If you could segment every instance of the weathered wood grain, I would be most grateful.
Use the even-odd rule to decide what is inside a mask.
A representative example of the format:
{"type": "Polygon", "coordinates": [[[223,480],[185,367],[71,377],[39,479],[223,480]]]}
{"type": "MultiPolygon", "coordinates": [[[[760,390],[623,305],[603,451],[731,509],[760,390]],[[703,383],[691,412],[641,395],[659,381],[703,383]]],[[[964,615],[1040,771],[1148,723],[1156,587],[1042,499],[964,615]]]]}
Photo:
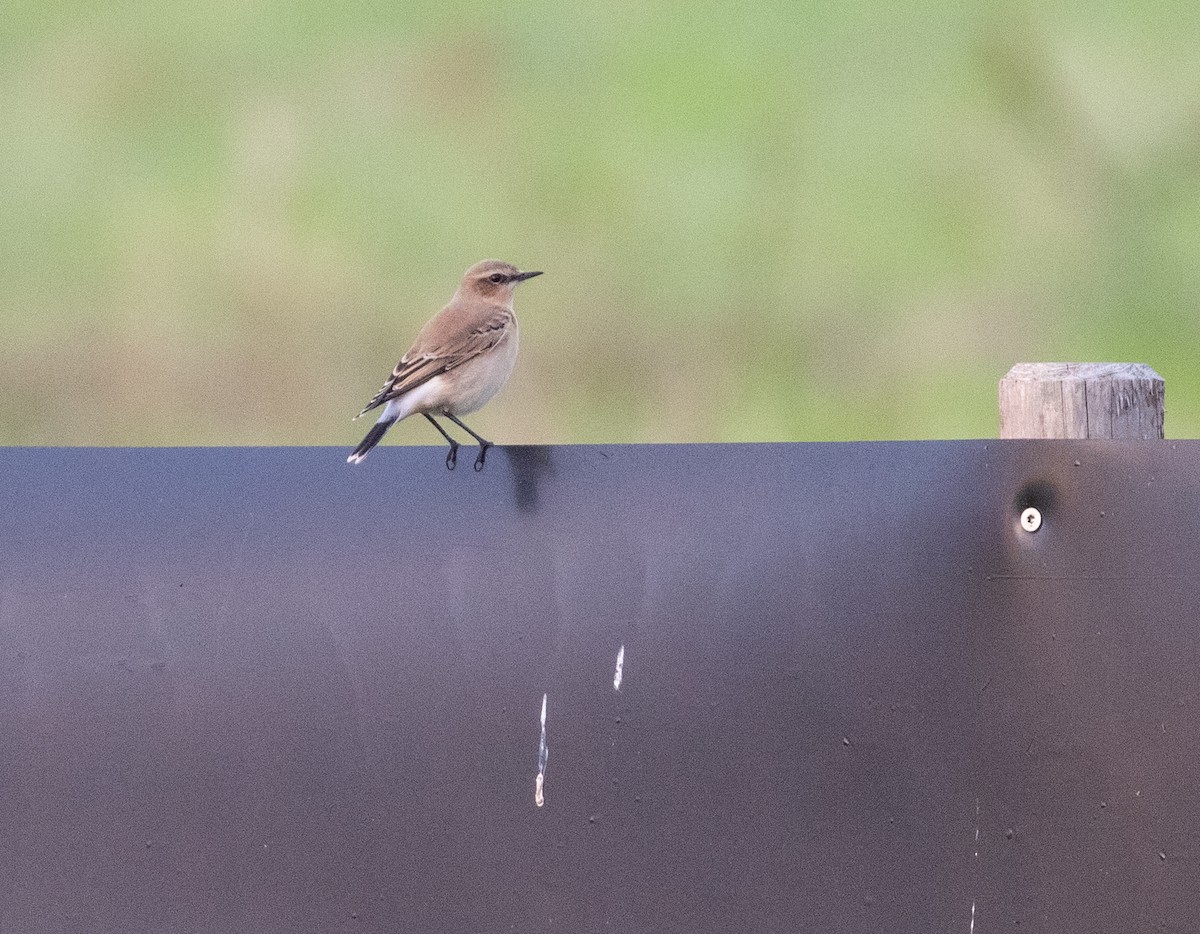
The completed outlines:
{"type": "Polygon", "coordinates": [[[999,383],[1000,421],[1000,438],[1160,439],[1164,437],[1164,380],[1147,365],[1112,363],[1024,363],[1015,365],[999,383]]]}

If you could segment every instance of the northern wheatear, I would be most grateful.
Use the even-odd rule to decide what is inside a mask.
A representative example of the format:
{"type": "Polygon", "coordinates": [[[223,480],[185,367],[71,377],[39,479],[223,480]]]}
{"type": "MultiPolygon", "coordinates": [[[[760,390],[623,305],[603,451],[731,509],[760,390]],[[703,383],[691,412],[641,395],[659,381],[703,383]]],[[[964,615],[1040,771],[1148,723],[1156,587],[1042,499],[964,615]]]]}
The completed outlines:
{"type": "Polygon", "coordinates": [[[380,406],[386,406],[376,424],[347,459],[352,464],[360,463],[394,423],[416,413],[423,414],[450,444],[446,467],[454,469],[459,445],[433,416],[444,416],[468,433],[480,444],[475,469],[482,470],[490,443],[465,425],[458,417],[478,410],[504,386],[512,373],[518,349],[518,325],[513,309],[513,293],[517,284],[542,272],[522,272],[510,263],[487,259],[469,268],[450,302],[422,328],[411,348],[401,359],[381,389],[356,418],[380,406]]]}

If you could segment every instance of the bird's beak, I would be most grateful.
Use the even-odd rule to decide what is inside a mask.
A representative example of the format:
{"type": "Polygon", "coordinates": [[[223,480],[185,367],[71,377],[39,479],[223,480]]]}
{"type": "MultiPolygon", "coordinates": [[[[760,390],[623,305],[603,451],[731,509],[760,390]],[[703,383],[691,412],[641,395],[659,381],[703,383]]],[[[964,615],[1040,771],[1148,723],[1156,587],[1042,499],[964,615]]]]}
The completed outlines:
{"type": "Polygon", "coordinates": [[[524,281],[543,274],[543,271],[530,271],[528,272],[522,272],[515,276],[516,281],[524,281]]]}

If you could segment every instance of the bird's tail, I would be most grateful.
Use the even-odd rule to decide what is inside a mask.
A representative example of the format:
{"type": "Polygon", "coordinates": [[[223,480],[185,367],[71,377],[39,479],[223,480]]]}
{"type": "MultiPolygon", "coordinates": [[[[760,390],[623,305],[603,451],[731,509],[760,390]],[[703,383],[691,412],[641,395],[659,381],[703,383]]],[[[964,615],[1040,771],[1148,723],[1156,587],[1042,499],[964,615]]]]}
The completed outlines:
{"type": "Polygon", "coordinates": [[[371,449],[377,445],[397,419],[393,417],[379,420],[370,430],[361,442],[347,458],[347,462],[351,464],[358,464],[364,459],[371,449]]]}

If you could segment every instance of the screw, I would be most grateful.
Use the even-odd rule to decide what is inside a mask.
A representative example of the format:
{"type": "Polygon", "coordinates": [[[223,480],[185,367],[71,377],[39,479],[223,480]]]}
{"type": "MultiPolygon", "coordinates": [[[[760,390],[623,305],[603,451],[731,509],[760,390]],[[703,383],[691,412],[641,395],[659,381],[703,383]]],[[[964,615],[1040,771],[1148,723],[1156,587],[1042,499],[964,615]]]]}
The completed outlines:
{"type": "Polygon", "coordinates": [[[1034,507],[1027,507],[1022,513],[1020,519],[1021,527],[1026,531],[1032,533],[1038,531],[1042,524],[1042,516],[1039,510],[1034,507]]]}

